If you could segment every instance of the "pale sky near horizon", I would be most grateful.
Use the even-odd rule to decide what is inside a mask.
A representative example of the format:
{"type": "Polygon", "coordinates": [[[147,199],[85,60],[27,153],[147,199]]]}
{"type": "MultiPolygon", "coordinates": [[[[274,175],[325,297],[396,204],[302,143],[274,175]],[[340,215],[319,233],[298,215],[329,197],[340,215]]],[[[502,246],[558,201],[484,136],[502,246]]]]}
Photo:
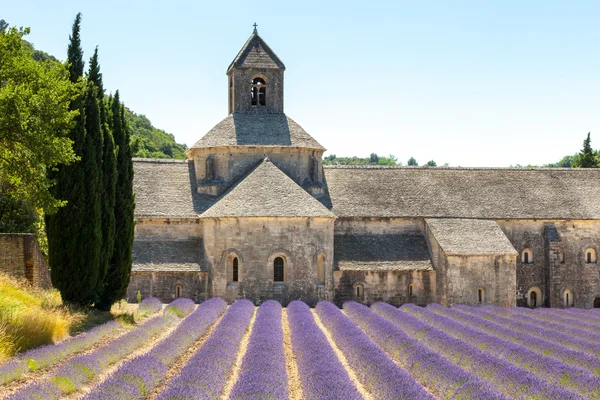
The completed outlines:
{"type": "Polygon", "coordinates": [[[433,158],[439,165],[500,167],[518,164],[547,164],[580,150],[586,134],[591,131],[593,148],[600,148],[600,2],[596,1],[401,1],[304,1],[300,2],[262,1],[193,2],[103,1],[25,1],[3,3],[0,16],[12,25],[31,27],[30,41],[38,48],[64,60],[74,15],[82,11],[82,43],[87,61],[97,44],[106,91],[120,90],[122,100],[135,112],[146,115],[155,126],[173,134],[178,142],[191,145],[228,114],[226,69],[252,32],[252,23],[257,22],[259,33],[285,64],[285,112],[329,150],[326,154],[367,156],[372,152],[395,155],[404,163],[413,155],[421,164],[433,158]]]}

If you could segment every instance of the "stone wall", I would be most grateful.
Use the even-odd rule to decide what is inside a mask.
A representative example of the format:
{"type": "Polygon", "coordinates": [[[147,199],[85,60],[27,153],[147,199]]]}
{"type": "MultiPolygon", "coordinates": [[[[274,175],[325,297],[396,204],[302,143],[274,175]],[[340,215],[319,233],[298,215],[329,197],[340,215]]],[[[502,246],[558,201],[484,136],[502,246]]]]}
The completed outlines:
{"type": "Polygon", "coordinates": [[[158,297],[163,303],[168,303],[177,298],[177,287],[179,284],[181,292],[179,297],[189,298],[197,302],[208,298],[208,273],[204,272],[132,272],[129,285],[127,289],[126,298],[127,302],[137,302],[137,294],[139,290],[143,298],[152,297],[158,297]]]}
{"type": "Polygon", "coordinates": [[[211,275],[212,295],[233,301],[239,298],[247,298],[259,303],[269,299],[275,299],[286,305],[290,300],[299,299],[314,305],[319,299],[330,299],[333,286],[332,262],[333,258],[333,219],[325,218],[268,218],[238,218],[204,219],[204,241],[207,267],[211,275]],[[275,257],[282,257],[285,261],[285,282],[274,282],[273,264],[275,257]],[[323,285],[317,281],[317,257],[320,253],[325,256],[325,281],[323,285]],[[233,257],[237,257],[239,264],[239,282],[233,282],[229,271],[233,257]]]}
{"type": "Polygon", "coordinates": [[[596,221],[569,220],[561,221],[506,220],[497,222],[520,254],[517,258],[517,306],[527,306],[528,293],[538,288],[543,298],[540,305],[552,307],[564,307],[564,294],[567,289],[572,293],[575,307],[586,308],[593,307],[594,299],[600,298],[600,265],[596,262],[586,263],[585,250],[589,248],[594,249],[599,255],[600,247],[600,223],[596,221]],[[525,248],[533,250],[533,263],[524,264],[522,255],[525,248]],[[549,235],[557,236],[550,239],[549,235]]]}
{"type": "Polygon", "coordinates": [[[284,90],[284,71],[282,70],[249,68],[241,69],[236,68],[230,72],[228,81],[229,87],[230,104],[229,113],[233,112],[250,111],[256,107],[251,105],[251,90],[250,90],[252,79],[256,76],[261,76],[266,78],[266,104],[265,108],[270,112],[283,112],[284,100],[283,92],[284,90]]]}
{"type": "Polygon", "coordinates": [[[322,182],[322,150],[281,146],[282,147],[272,146],[265,147],[255,146],[236,146],[234,147],[224,147],[207,149],[203,148],[190,150],[188,156],[194,163],[195,173],[198,184],[198,192],[205,194],[216,195],[235,183],[245,175],[263,159],[267,157],[280,169],[300,186],[307,186],[312,177],[313,159],[318,159],[318,168],[322,182]],[[212,157],[214,172],[216,177],[215,182],[206,182],[206,161],[207,157],[212,157]]]}
{"type": "Polygon", "coordinates": [[[335,224],[335,235],[346,234],[400,234],[422,236],[424,233],[424,219],[382,218],[337,218],[335,224]]]}
{"type": "Polygon", "coordinates": [[[19,278],[27,279],[34,287],[51,288],[50,276],[48,268],[43,255],[40,250],[37,241],[36,236],[32,234],[0,234],[0,272],[19,278]]]}
{"type": "Polygon", "coordinates": [[[179,240],[188,239],[198,239],[202,237],[202,228],[200,219],[166,218],[136,218],[135,235],[136,239],[175,239],[179,240]]]}
{"type": "Polygon", "coordinates": [[[339,271],[334,271],[334,302],[340,306],[347,301],[355,301],[369,305],[379,301],[399,306],[406,303],[412,303],[423,305],[436,302],[436,270],[422,271],[339,271]],[[413,284],[412,296],[409,296],[408,287],[413,284]]]}

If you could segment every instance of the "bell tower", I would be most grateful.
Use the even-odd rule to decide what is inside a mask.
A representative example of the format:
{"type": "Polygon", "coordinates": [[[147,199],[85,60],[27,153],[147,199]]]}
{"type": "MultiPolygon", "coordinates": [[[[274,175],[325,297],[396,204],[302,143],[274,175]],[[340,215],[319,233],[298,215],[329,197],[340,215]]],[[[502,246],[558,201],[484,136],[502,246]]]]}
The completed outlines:
{"type": "Polygon", "coordinates": [[[253,33],[227,69],[228,83],[228,113],[259,111],[270,113],[283,113],[283,91],[285,66],[277,56],[257,33],[257,26],[255,22],[253,33]]]}

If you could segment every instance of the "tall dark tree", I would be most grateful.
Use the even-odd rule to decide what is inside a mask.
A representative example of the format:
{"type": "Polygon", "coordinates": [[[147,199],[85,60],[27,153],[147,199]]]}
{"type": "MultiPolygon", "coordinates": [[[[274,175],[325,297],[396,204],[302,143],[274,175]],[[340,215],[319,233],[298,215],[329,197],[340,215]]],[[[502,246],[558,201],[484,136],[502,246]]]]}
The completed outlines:
{"type": "Polygon", "coordinates": [[[599,168],[599,161],[594,152],[591,146],[591,142],[590,133],[589,133],[584,141],[583,148],[579,154],[579,158],[575,166],[579,168],[599,168]]]}
{"type": "Polygon", "coordinates": [[[100,124],[102,132],[102,142],[103,144],[101,158],[101,207],[102,229],[102,241],[100,265],[103,280],[106,275],[113,254],[115,229],[115,199],[117,174],[115,148],[113,136],[108,124],[108,119],[109,113],[107,109],[108,105],[104,98],[103,82],[98,59],[98,49],[96,48],[93,55],[90,60],[90,64],[88,76],[88,80],[95,85],[100,114],[100,124]]]}
{"type": "MultiPolygon", "coordinates": [[[[53,189],[54,198],[67,201],[67,205],[59,209],[57,213],[46,217],[46,225],[48,240],[48,249],[52,283],[61,293],[64,301],[82,304],[91,304],[96,298],[98,282],[97,265],[89,265],[88,260],[88,247],[85,243],[88,239],[89,229],[85,226],[87,222],[86,208],[88,197],[85,186],[90,183],[85,175],[86,171],[83,160],[86,134],[85,97],[83,93],[71,102],[70,108],[79,113],[75,120],[75,125],[70,134],[75,154],[81,161],[49,171],[49,175],[57,181],[53,189]]],[[[84,69],[83,54],[80,41],[80,34],[81,14],[77,14],[73,26],[68,49],[68,58],[69,74],[71,82],[77,82],[82,78],[84,69]]]]}
{"type": "Polygon", "coordinates": [[[408,161],[407,160],[407,165],[410,166],[418,166],[418,163],[414,157],[410,157],[408,161]]]}
{"type": "Polygon", "coordinates": [[[111,111],[111,125],[117,153],[117,177],[115,211],[115,220],[116,224],[113,255],[105,281],[104,289],[97,307],[101,309],[109,309],[112,304],[124,296],[129,282],[132,260],[132,249],[134,233],[134,209],[133,178],[133,165],[130,144],[130,133],[125,120],[124,106],[120,103],[118,90],[112,100],[111,111]]]}

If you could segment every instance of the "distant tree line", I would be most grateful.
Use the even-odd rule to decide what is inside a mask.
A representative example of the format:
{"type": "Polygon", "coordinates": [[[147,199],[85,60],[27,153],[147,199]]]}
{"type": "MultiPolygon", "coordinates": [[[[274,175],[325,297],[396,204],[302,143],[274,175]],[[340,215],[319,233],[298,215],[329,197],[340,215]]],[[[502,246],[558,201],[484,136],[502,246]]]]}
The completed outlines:
{"type": "MultiPolygon", "coordinates": [[[[337,157],[335,154],[324,157],[323,162],[324,165],[369,165],[392,166],[402,166],[403,164],[394,155],[380,156],[375,153],[371,153],[369,157],[361,158],[356,156],[350,157],[337,157]]],[[[405,165],[410,166],[418,166],[418,163],[414,157],[410,157],[405,165]]],[[[437,164],[433,159],[423,165],[435,167],[437,164]]]]}

